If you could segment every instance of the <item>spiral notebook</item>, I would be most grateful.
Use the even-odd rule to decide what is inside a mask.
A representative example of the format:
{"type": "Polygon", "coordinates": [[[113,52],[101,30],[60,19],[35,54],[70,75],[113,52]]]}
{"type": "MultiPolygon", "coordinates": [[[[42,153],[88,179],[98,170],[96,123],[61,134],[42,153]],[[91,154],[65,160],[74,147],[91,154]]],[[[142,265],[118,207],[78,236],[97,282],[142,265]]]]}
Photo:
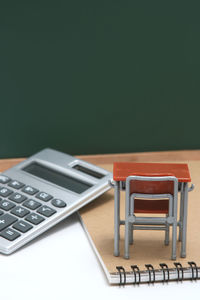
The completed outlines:
{"type": "MultiPolygon", "coordinates": [[[[120,256],[116,258],[113,254],[114,246],[114,190],[112,189],[79,211],[81,222],[91,244],[110,284],[128,284],[157,282],[179,280],[194,280],[200,278],[200,161],[185,162],[188,163],[192,180],[195,185],[195,189],[189,193],[188,204],[187,246],[187,254],[186,258],[180,258],[181,243],[177,241],[177,261],[170,260],[171,254],[171,242],[168,247],[164,245],[164,231],[134,231],[134,245],[130,245],[130,260],[123,259],[124,243],[124,226],[121,226],[120,233],[121,237],[120,244],[120,256]]],[[[123,194],[121,200],[121,219],[124,219],[124,211],[125,195],[123,194]]],[[[105,165],[101,164],[100,166],[112,172],[112,165],[105,165]]]]}

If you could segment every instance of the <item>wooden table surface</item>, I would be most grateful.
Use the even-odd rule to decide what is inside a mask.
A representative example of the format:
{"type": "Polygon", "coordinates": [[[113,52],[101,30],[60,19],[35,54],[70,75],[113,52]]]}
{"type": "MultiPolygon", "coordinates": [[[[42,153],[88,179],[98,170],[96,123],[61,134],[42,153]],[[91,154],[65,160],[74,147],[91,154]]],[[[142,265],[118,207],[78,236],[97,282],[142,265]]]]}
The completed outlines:
{"type": "MultiPolygon", "coordinates": [[[[163,161],[173,161],[200,160],[200,150],[182,150],[180,151],[173,151],[151,152],[130,153],[114,154],[92,155],[80,155],[76,156],[76,157],[87,161],[94,164],[109,164],[117,161],[120,162],[128,161],[129,162],[147,162],[158,161],[156,162],[163,161]]],[[[1,172],[11,167],[24,160],[26,158],[13,158],[11,159],[0,159],[0,170],[1,172]]]]}

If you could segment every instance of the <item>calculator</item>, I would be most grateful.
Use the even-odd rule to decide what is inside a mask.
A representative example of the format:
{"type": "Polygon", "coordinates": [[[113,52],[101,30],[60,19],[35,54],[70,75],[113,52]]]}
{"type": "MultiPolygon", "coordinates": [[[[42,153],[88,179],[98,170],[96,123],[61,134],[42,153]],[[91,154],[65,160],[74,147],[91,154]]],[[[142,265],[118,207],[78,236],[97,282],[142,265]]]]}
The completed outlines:
{"type": "Polygon", "coordinates": [[[79,209],[111,188],[110,182],[112,179],[112,173],[87,162],[57,151],[52,149],[44,149],[24,161],[0,174],[0,252],[6,254],[10,254],[42,233],[79,209]]]}

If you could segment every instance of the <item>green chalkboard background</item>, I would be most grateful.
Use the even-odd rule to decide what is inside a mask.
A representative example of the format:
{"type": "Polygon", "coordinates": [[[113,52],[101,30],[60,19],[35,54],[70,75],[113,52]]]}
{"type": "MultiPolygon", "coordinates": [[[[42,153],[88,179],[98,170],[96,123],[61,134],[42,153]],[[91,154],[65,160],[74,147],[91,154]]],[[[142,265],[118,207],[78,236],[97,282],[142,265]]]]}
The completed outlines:
{"type": "Polygon", "coordinates": [[[86,154],[126,152],[200,148],[199,128],[200,120],[200,7],[200,1],[152,1],[148,0],[132,1],[63,0],[59,1],[0,1],[0,120],[1,124],[0,139],[0,157],[14,157],[27,156],[45,147],[50,147],[73,154],[86,154]]]}

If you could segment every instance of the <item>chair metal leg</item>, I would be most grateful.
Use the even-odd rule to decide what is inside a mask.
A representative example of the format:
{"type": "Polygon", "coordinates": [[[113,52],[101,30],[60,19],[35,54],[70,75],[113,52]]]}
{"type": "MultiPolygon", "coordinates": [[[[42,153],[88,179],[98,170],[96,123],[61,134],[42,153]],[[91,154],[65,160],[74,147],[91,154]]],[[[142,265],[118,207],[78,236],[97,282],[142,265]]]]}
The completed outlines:
{"type": "Polygon", "coordinates": [[[134,242],[134,225],[132,223],[132,236],[131,239],[133,245],[134,242]]]}
{"type": "MultiPolygon", "coordinates": [[[[166,226],[165,235],[165,244],[166,246],[169,245],[169,225],[167,222],[166,226]]],[[[165,216],[168,217],[168,215],[165,216]]]]}
{"type": "Polygon", "coordinates": [[[129,223],[129,244],[132,245],[133,243],[133,232],[132,225],[133,224],[129,223]]]}
{"type": "Polygon", "coordinates": [[[129,259],[129,223],[126,217],[125,222],[125,243],[124,258],[129,259]]]}
{"type": "Polygon", "coordinates": [[[176,260],[176,249],[177,233],[177,223],[176,220],[173,224],[172,229],[172,258],[171,256],[172,260],[176,260]]]}

